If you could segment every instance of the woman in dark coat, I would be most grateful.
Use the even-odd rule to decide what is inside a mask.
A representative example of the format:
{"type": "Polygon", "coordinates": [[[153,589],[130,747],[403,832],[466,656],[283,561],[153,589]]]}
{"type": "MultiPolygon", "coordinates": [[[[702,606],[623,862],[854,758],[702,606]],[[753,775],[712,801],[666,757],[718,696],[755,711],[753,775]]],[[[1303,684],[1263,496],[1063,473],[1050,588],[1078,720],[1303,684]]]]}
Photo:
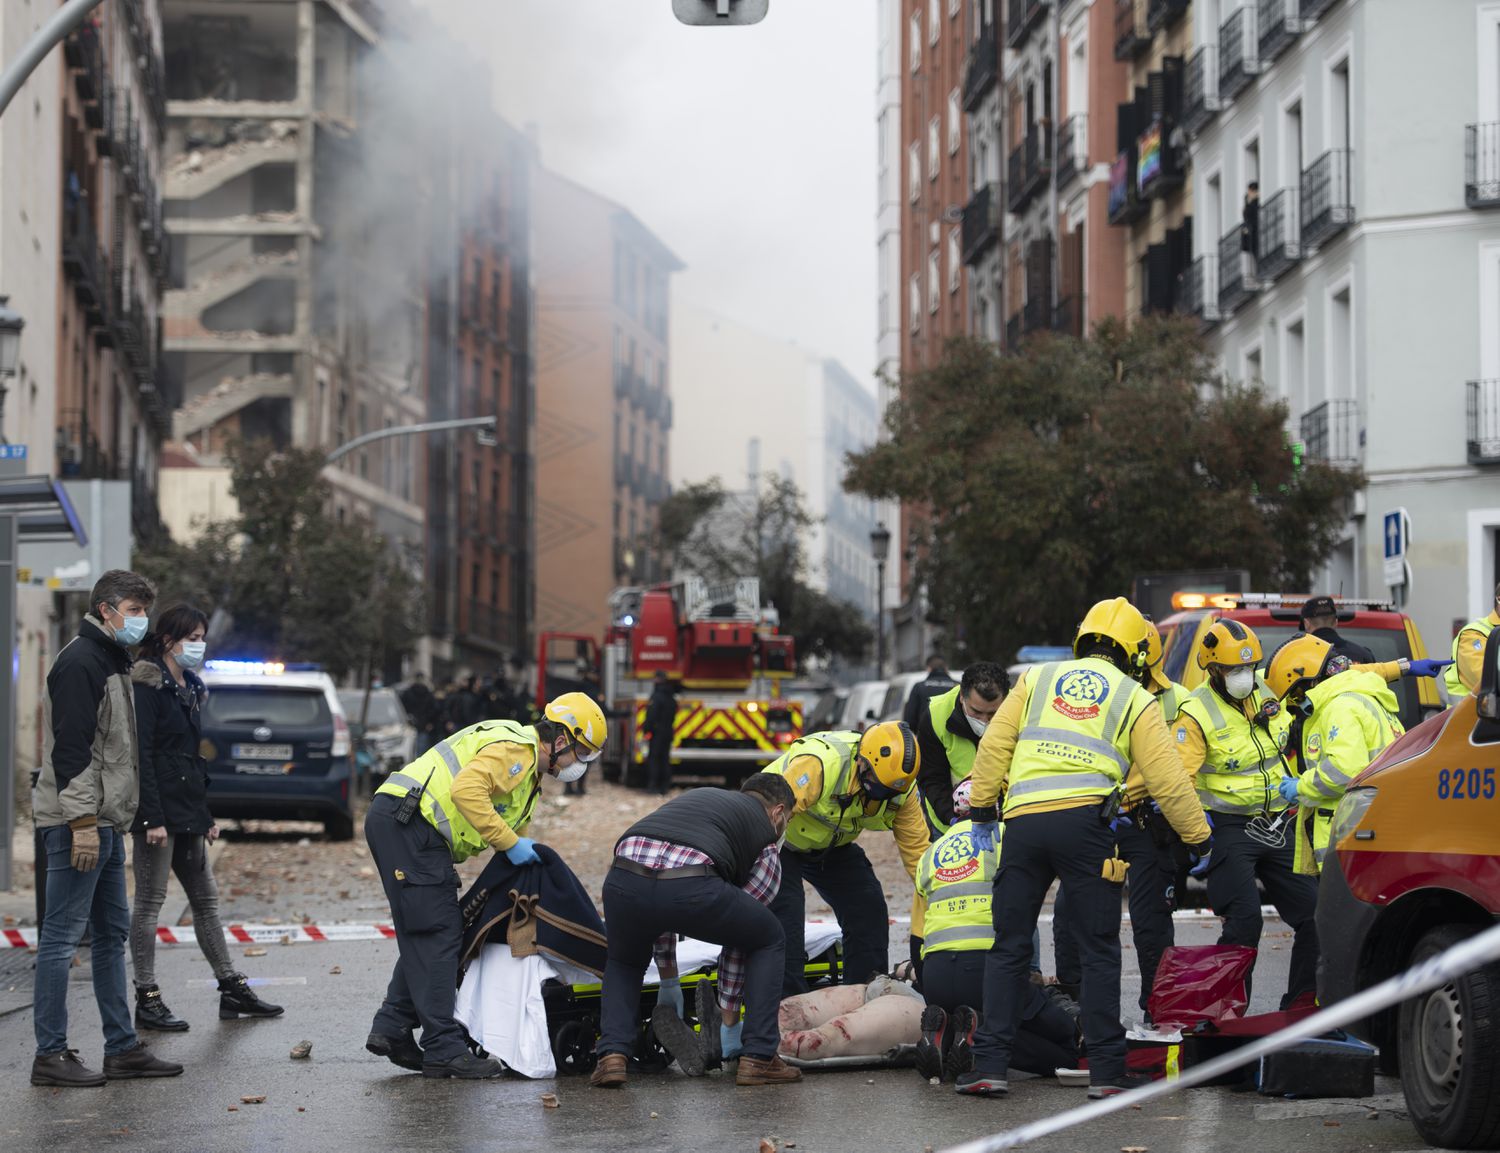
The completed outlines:
{"type": "Polygon", "coordinates": [[[218,894],[206,851],[219,832],[207,804],[208,775],[200,751],[200,712],[208,690],[193,670],[201,666],[205,652],[206,616],[194,607],[182,603],[161,611],[152,633],[143,642],[131,674],[134,689],[140,776],[140,802],[133,832],[134,907],[130,932],[137,1000],[135,1019],[137,1027],[165,1031],[187,1031],[188,1023],[174,1017],[162,999],[154,974],[157,926],[170,875],[175,872],[190,903],[197,942],[219,981],[221,1018],[278,1016],[284,1009],[260,1000],[233,966],[218,915],[218,894]]]}

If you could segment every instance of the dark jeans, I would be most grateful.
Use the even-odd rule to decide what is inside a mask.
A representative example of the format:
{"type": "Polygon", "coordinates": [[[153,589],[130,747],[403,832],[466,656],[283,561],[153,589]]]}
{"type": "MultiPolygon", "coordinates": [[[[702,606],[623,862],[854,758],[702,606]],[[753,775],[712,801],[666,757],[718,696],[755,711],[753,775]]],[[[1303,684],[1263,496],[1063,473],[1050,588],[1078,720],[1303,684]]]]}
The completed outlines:
{"type": "Polygon", "coordinates": [[[806,905],[803,881],[807,881],[832,909],[842,932],[844,955],[844,981],[856,984],[888,971],[889,918],[882,886],[862,849],[854,842],[822,852],[806,853],[785,848],[781,852],[783,874],[780,888],[770,907],[781,924],[786,939],[785,970],[782,988],[783,997],[806,992],[804,927],[806,920],[806,905]]]}
{"type": "Polygon", "coordinates": [[[393,820],[401,799],[382,794],[373,798],[365,823],[366,840],[390,904],[399,953],[383,1004],[375,1016],[372,1031],[394,1038],[405,1038],[420,1023],[424,1058],[435,1063],[451,1060],[467,1052],[464,1033],[454,1016],[458,965],[463,929],[457,895],[458,879],[448,846],[434,827],[419,813],[405,826],[393,820]]]}
{"type": "MultiPolygon", "coordinates": [[[[1120,854],[1128,863],[1127,888],[1133,940],[1140,968],[1141,984],[1139,1006],[1143,1011],[1148,1007],[1157,968],[1164,950],[1174,943],[1173,907],[1174,875],[1164,868],[1163,854],[1149,833],[1137,825],[1122,823],[1115,832],[1120,854]]],[[[1076,938],[1069,921],[1066,895],[1060,888],[1054,906],[1053,936],[1057,978],[1062,985],[1077,987],[1081,980],[1081,966],[1076,938]]]]}
{"type": "Polygon", "coordinates": [[[650,740],[646,761],[646,787],[651,793],[664,794],[668,792],[672,781],[671,750],[673,738],[657,736],[650,740]]]}
{"type": "Polygon", "coordinates": [[[38,1057],[59,1054],[68,1048],[67,988],[72,960],[87,926],[92,928],[91,966],[94,991],[103,1027],[106,1056],[121,1054],[137,1046],[127,991],[125,948],[130,926],[130,909],[126,896],[124,838],[113,828],[99,827],[100,853],[98,864],[90,872],[80,872],[71,865],[72,831],[66,824],[42,829],[46,857],[47,916],[41,928],[35,972],[34,1025],[38,1057]]]}
{"type": "Polygon", "coordinates": [[[1215,813],[1213,850],[1207,878],[1207,895],[1213,911],[1225,921],[1219,941],[1220,945],[1246,945],[1258,948],[1263,926],[1260,897],[1256,884],[1257,877],[1264,886],[1267,898],[1294,933],[1287,990],[1281,1004],[1283,1008],[1303,994],[1315,991],[1318,945],[1315,917],[1319,879],[1294,872],[1295,835],[1294,822],[1289,816],[1282,825],[1283,841],[1280,846],[1267,846],[1246,834],[1247,818],[1215,813]]]}
{"type": "MultiPolygon", "coordinates": [[[[785,947],[784,936],[772,912],[747,893],[718,877],[649,878],[612,867],[602,887],[607,938],[607,963],[602,987],[599,1053],[634,1054],[636,1046],[641,988],[655,940],[668,931],[744,951],[746,958],[742,1047],[746,1056],[769,1060],[778,1050],[779,985],[785,947]]],[[[704,1028],[717,1028],[717,1022],[708,1022],[704,1028]]]]}
{"type": "MultiPolygon", "coordinates": [[[[1010,1067],[1049,1077],[1058,1068],[1076,1068],[1079,1059],[1076,1032],[1072,1018],[1034,983],[1030,983],[1009,1063],[1010,1067]]],[[[929,952],[924,962],[924,976],[927,983],[924,995],[928,1003],[939,1006],[949,1013],[962,1006],[977,1010],[982,1008],[987,950],[945,951],[929,952]]]]}
{"type": "Polygon", "coordinates": [[[975,1045],[976,1069],[1001,1076],[1012,1060],[1016,1036],[1028,1000],[1032,934],[1046,895],[1054,879],[1061,879],[1072,908],[1070,915],[1081,955],[1082,983],[1080,1000],[1093,1084],[1110,1084],[1124,1075],[1126,1045],[1119,1014],[1121,951],[1120,944],[1121,886],[1102,877],[1103,864],[1114,852],[1116,837],[1099,818],[1099,806],[1089,806],[1017,816],[1007,821],[991,907],[997,937],[986,963],[983,1020],[975,1045]]]}

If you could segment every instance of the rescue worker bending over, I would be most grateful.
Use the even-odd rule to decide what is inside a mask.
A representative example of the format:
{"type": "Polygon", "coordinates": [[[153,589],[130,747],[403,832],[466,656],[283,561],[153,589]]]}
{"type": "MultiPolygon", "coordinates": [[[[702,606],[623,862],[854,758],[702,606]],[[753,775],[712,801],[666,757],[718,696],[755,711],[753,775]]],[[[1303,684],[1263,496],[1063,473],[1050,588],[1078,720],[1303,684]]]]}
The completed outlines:
{"type": "Polygon", "coordinates": [[[941,835],[953,823],[953,793],[958,784],[970,777],[979,739],[1010,689],[1009,675],[1003,666],[993,662],[977,662],[966,667],[959,684],[932,699],[920,713],[915,730],[920,751],[921,766],[917,782],[924,810],[933,837],[941,835]]]}
{"type": "Polygon", "coordinates": [[[1452,653],[1453,663],[1445,675],[1445,682],[1452,702],[1477,692],[1482,673],[1484,652],[1488,637],[1500,626],[1500,584],[1495,589],[1494,610],[1484,617],[1472,621],[1460,631],[1453,644],[1452,653]]]}
{"type": "Polygon", "coordinates": [[[458,962],[463,932],[454,865],[491,846],[518,866],[539,860],[533,840],[523,835],[537,806],[543,773],[567,783],[579,779],[603,750],[607,732],[603,710],[583,693],[567,693],[547,704],[543,718],[530,727],[510,721],[484,721],[451,735],[383,783],[372,800],[365,824],[366,838],[391,907],[399,955],[389,986],[366,1043],[367,1051],[430,1077],[488,1078],[503,1074],[499,1061],[473,1056],[454,1017],[458,962]],[[421,1047],[413,1039],[412,1030],[421,1023],[421,1047]]]}
{"type": "Polygon", "coordinates": [[[1182,705],[1175,731],[1177,747],[1188,770],[1195,775],[1198,795],[1213,824],[1215,849],[1206,874],[1208,896],[1213,912],[1225,921],[1218,944],[1257,947],[1264,927],[1257,877],[1274,907],[1294,934],[1287,990],[1280,1007],[1314,992],[1318,949],[1314,917],[1317,895],[1315,879],[1294,872],[1294,842],[1281,782],[1294,779],[1284,756],[1291,718],[1256,675],[1264,650],[1252,629],[1235,620],[1220,620],[1206,633],[1196,658],[1209,677],[1182,705]]]}
{"type": "MultiPolygon", "coordinates": [[[[783,997],[805,992],[805,879],[831,907],[843,933],[845,982],[860,983],[888,971],[888,912],[882,885],[856,839],[866,830],[892,830],[908,874],[913,876],[930,837],[914,787],[919,765],[917,740],[904,722],[890,721],[873,726],[865,732],[824,732],[803,737],[762,771],[785,777],[797,800],[782,852],[783,879],[772,907],[786,934],[786,949],[783,997]]],[[[921,936],[921,906],[914,906],[912,934],[921,936]]]]}
{"type": "MultiPolygon", "coordinates": [[[[924,853],[918,868],[917,890],[927,903],[923,946],[923,995],[928,1003],[921,1017],[922,1036],[916,1050],[916,1067],[923,1079],[953,1080],[972,1069],[974,1037],[978,1022],[975,1006],[983,1006],[985,960],[995,940],[991,897],[1000,848],[980,849],[974,843],[970,813],[970,782],[966,779],[954,789],[951,800],[954,825],[924,853]]],[[[1035,983],[1029,983],[1011,1058],[1014,1068],[1049,1077],[1055,1069],[1077,1067],[1079,1034],[1073,1017],[1035,983]]]]}
{"type": "Polygon", "coordinates": [[[1274,654],[1266,673],[1267,684],[1292,714],[1302,717],[1299,777],[1281,780],[1281,798],[1299,807],[1294,864],[1298,873],[1319,874],[1328,846],[1333,813],[1350,782],[1405,730],[1398,719],[1398,700],[1381,676],[1371,671],[1348,667],[1348,660],[1323,639],[1308,635],[1293,638],[1274,654]]]}
{"type": "Polygon", "coordinates": [[[1095,604],[1081,623],[1074,645],[1075,659],[1028,670],[980,741],[972,785],[972,834],[980,850],[996,844],[998,804],[1003,791],[1006,829],[992,901],[996,942],[986,961],[983,1020],[975,1045],[975,1070],[957,1079],[959,1093],[988,1096],[1008,1091],[1006,1076],[1028,992],[1033,930],[1049,887],[1059,877],[1068,894],[1082,958],[1082,1016],[1091,1070],[1091,1098],[1110,1096],[1136,1084],[1127,1078],[1125,1034],[1119,1019],[1121,893],[1126,864],[1117,855],[1114,823],[1127,771],[1136,765],[1165,816],[1189,847],[1206,856],[1211,833],[1183,775],[1156,700],[1131,676],[1148,662],[1148,622],[1124,597],[1095,604]]]}

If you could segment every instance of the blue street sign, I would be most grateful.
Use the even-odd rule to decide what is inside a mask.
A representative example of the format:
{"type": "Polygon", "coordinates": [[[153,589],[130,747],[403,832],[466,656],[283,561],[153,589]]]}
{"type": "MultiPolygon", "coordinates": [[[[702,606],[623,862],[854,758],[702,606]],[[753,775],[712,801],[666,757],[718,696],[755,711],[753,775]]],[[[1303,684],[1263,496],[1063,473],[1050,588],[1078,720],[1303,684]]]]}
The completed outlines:
{"type": "Polygon", "coordinates": [[[9,445],[11,444],[0,445],[0,460],[23,460],[27,458],[27,446],[23,444],[9,445]]]}
{"type": "Polygon", "coordinates": [[[1404,558],[1406,548],[1403,510],[1398,510],[1384,514],[1384,557],[1388,560],[1404,558]]]}

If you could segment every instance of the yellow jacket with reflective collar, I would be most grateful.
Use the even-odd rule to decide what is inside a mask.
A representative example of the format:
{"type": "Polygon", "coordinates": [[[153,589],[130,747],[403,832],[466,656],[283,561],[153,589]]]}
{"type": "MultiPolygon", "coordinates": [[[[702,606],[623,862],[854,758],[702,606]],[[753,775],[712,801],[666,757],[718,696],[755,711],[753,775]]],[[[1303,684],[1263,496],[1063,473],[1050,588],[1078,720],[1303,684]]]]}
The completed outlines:
{"type": "Polygon", "coordinates": [[[972,822],[963,820],[957,822],[927,850],[918,866],[916,884],[918,894],[928,901],[921,956],[938,951],[988,950],[995,940],[991,909],[993,882],[998,867],[999,840],[991,851],[976,851],[971,834],[972,822]]]}
{"type": "Polygon", "coordinates": [[[1454,663],[1445,670],[1444,681],[1453,702],[1476,691],[1482,671],[1483,657],[1488,638],[1500,625],[1500,609],[1465,626],[1455,638],[1451,652],[1454,663]]]}
{"type": "MultiPolygon", "coordinates": [[[[951,731],[949,724],[954,713],[959,707],[959,686],[933,698],[927,706],[934,733],[947,758],[952,787],[956,788],[963,780],[971,775],[977,749],[977,740],[967,740],[951,731]]],[[[930,825],[935,831],[945,828],[925,795],[921,800],[930,825]]]]}
{"type": "Polygon", "coordinates": [[[860,733],[848,731],[819,733],[803,737],[762,771],[784,776],[796,795],[804,795],[808,782],[800,779],[794,762],[800,757],[816,757],[822,767],[822,786],[818,796],[793,816],[787,830],[786,846],[798,851],[814,852],[852,842],[866,829],[892,830],[902,806],[915,803],[912,789],[869,810],[855,778],[855,756],[859,747],[860,733]]]}
{"type": "Polygon", "coordinates": [[[1179,745],[1188,742],[1188,721],[1200,728],[1205,748],[1203,764],[1196,769],[1195,780],[1199,801],[1207,811],[1250,816],[1283,811],[1289,806],[1280,797],[1279,783],[1288,773],[1282,755],[1292,718],[1284,708],[1264,726],[1252,723],[1250,716],[1275,697],[1260,683],[1245,702],[1232,703],[1219,696],[1207,681],[1187,698],[1180,710],[1175,729],[1179,745]]]}

